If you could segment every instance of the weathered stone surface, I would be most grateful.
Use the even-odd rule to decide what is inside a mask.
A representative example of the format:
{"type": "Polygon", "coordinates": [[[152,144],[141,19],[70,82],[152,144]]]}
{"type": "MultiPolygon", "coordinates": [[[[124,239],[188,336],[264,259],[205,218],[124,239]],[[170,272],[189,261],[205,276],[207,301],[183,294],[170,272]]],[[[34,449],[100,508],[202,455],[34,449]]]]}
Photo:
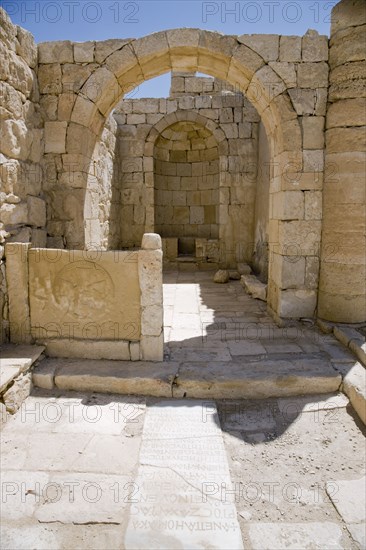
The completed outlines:
{"type": "Polygon", "coordinates": [[[226,270],[218,270],[215,274],[213,280],[216,283],[227,283],[229,280],[229,272],[226,270]]]}
{"type": "Polygon", "coordinates": [[[119,525],[103,525],[102,529],[97,525],[75,525],[71,524],[63,525],[59,523],[52,523],[44,525],[38,523],[29,525],[25,529],[23,524],[21,528],[13,524],[6,526],[2,529],[2,540],[4,544],[8,546],[15,545],[20,550],[25,550],[33,546],[43,550],[63,546],[67,548],[75,544],[80,545],[86,544],[90,549],[96,550],[99,548],[115,548],[123,546],[123,536],[119,525]]]}
{"type": "Polygon", "coordinates": [[[360,116],[360,114],[365,112],[366,108],[366,98],[355,98],[353,99],[347,99],[339,101],[329,106],[327,114],[327,128],[342,127],[355,127],[359,126],[361,127],[365,125],[364,117],[360,116]]]}
{"type": "Polygon", "coordinates": [[[85,42],[83,43],[74,43],[74,61],[78,63],[85,63],[85,62],[89,63],[94,61],[94,56],[95,42],[85,42]]]}
{"type": "Polygon", "coordinates": [[[241,283],[244,289],[253,297],[261,300],[266,302],[267,296],[267,285],[258,280],[254,275],[241,275],[241,283]]]}
{"type": "MultiPolygon", "coordinates": [[[[46,345],[46,351],[48,356],[53,357],[78,358],[86,358],[98,360],[100,359],[113,360],[130,360],[129,344],[128,340],[113,341],[109,340],[100,340],[94,341],[87,338],[83,340],[69,339],[65,339],[61,337],[57,339],[45,338],[41,335],[38,341],[44,341],[46,345]]],[[[33,329],[36,338],[37,329],[33,329]]],[[[134,331],[134,327],[131,325],[132,331],[134,331]]]]}
{"type": "Polygon", "coordinates": [[[324,117],[302,117],[301,121],[303,133],[303,147],[306,149],[322,149],[324,146],[324,127],[325,121],[324,117]]]}
{"type": "Polygon", "coordinates": [[[342,539],[342,529],[335,523],[330,522],[296,523],[262,523],[251,523],[249,529],[249,536],[253,550],[285,550],[290,544],[293,548],[302,547],[309,547],[320,548],[331,545],[334,550],[340,550],[343,548],[342,539]]]}
{"type": "Polygon", "coordinates": [[[311,318],[314,316],[317,300],[317,293],[313,290],[291,289],[287,289],[282,292],[280,298],[279,311],[279,315],[284,318],[299,317],[311,318]]]}
{"type": "MultiPolygon", "coordinates": [[[[141,360],[158,362],[163,361],[164,351],[163,353],[164,341],[163,332],[161,332],[160,335],[154,335],[144,334],[141,336],[140,347],[140,356],[141,360]]],[[[158,320],[159,324],[162,323],[162,318],[158,320]]],[[[154,332],[158,332],[156,329],[154,332]]]]}
{"type": "Polygon", "coordinates": [[[6,406],[2,403],[0,403],[0,427],[7,422],[8,412],[7,414],[6,406]]]}
{"type": "Polygon", "coordinates": [[[139,280],[141,291],[141,307],[157,305],[162,307],[162,250],[143,250],[138,253],[138,266],[139,280]]]}
{"type": "Polygon", "coordinates": [[[313,88],[328,87],[328,64],[324,62],[320,62],[318,63],[303,63],[298,66],[297,77],[298,86],[302,88],[313,88]]]}
{"type": "Polygon", "coordinates": [[[41,363],[34,368],[32,372],[32,382],[34,386],[45,389],[54,389],[54,379],[56,371],[57,366],[55,363],[48,361],[49,362],[45,362],[41,363]]]}
{"type": "Polygon", "coordinates": [[[363,48],[364,26],[358,26],[356,27],[349,27],[338,32],[335,37],[331,38],[329,57],[329,63],[331,68],[350,62],[357,61],[364,61],[366,56],[365,49],[363,48]]]}
{"type": "Polygon", "coordinates": [[[280,397],[296,395],[327,393],[337,391],[341,383],[341,375],[335,371],[329,363],[315,359],[291,361],[265,359],[261,361],[253,361],[249,362],[237,361],[232,361],[228,370],[227,363],[211,362],[206,364],[200,363],[186,363],[179,368],[179,373],[173,388],[173,397],[234,399],[280,397]]]}
{"type": "Polygon", "coordinates": [[[55,41],[53,42],[45,42],[38,44],[39,63],[43,64],[50,63],[71,63],[74,61],[73,54],[73,49],[71,41],[55,41]]]}
{"type": "Polygon", "coordinates": [[[278,286],[283,289],[290,288],[297,288],[303,286],[305,281],[305,258],[303,257],[284,256],[274,253],[271,273],[271,277],[278,286]]]}
{"type": "Polygon", "coordinates": [[[229,279],[234,280],[240,280],[241,275],[239,271],[234,270],[230,270],[229,273],[229,279]]]}
{"type": "Polygon", "coordinates": [[[4,344],[1,349],[1,357],[0,361],[1,367],[6,367],[17,368],[19,372],[23,373],[29,369],[39,358],[44,350],[44,346],[28,345],[21,345],[4,344]]]}
{"type": "Polygon", "coordinates": [[[142,240],[142,244],[141,247],[145,250],[160,250],[162,247],[162,243],[160,235],[153,233],[145,233],[142,240]]]}
{"type": "Polygon", "coordinates": [[[343,383],[343,390],[350,400],[353,407],[364,424],[366,425],[366,370],[361,364],[357,363],[346,373],[343,383]]]}
{"type": "Polygon", "coordinates": [[[350,9],[350,3],[345,1],[339,2],[333,7],[332,12],[332,24],[331,28],[332,34],[336,36],[336,33],[341,30],[345,29],[349,27],[355,27],[359,25],[364,25],[366,22],[366,17],[363,0],[353,0],[351,5],[353,9],[350,9]]]}
{"type": "Polygon", "coordinates": [[[12,225],[23,224],[27,223],[28,218],[28,214],[27,205],[22,202],[14,204],[4,203],[0,208],[0,217],[1,221],[5,226],[12,225]]]}
{"type": "Polygon", "coordinates": [[[184,539],[186,547],[202,547],[217,546],[221,548],[243,548],[239,526],[236,519],[235,503],[214,498],[207,498],[205,482],[202,485],[202,476],[206,476],[211,486],[231,486],[229,470],[216,409],[214,403],[164,401],[149,407],[146,414],[140,454],[140,464],[136,481],[140,489],[142,499],[153,503],[148,511],[137,502],[131,509],[125,536],[125,548],[143,548],[153,539],[158,546],[179,546],[184,539]],[[230,531],[224,534],[215,527],[215,517],[230,517],[230,531]],[[171,494],[177,497],[173,508],[167,504],[171,494]],[[190,500],[196,503],[192,515],[192,504],[188,503],[184,495],[190,495],[190,500]],[[208,528],[204,531],[198,528],[203,520],[208,528]],[[163,471],[167,460],[172,466],[169,471],[163,471]],[[184,518],[179,527],[174,529],[178,518],[184,518]],[[199,441],[203,439],[207,442],[203,448],[199,441]],[[214,463],[206,459],[212,456],[214,463]]]}
{"type": "Polygon", "coordinates": [[[238,36],[238,41],[241,43],[246,45],[254,51],[263,57],[266,62],[271,61],[275,61],[278,59],[279,51],[279,36],[274,34],[268,34],[264,35],[258,34],[251,35],[242,35],[238,36]]]}
{"type": "Polygon", "coordinates": [[[362,477],[357,479],[343,480],[336,480],[333,482],[326,484],[326,490],[336,509],[346,524],[364,524],[366,515],[366,500],[365,491],[366,477],[362,477]],[[335,496],[334,488],[334,484],[336,484],[337,490],[337,496],[335,496]]]}
{"type": "Polygon", "coordinates": [[[302,38],[302,60],[306,62],[311,62],[328,61],[328,36],[319,36],[318,32],[314,30],[309,29],[306,33],[302,38]]]}
{"type": "Polygon", "coordinates": [[[28,271],[28,258],[29,244],[22,244],[12,243],[6,245],[5,249],[6,257],[6,276],[8,292],[9,308],[10,334],[10,339],[12,343],[28,343],[31,341],[30,320],[29,297],[28,284],[29,286],[28,271]]]}
{"type": "Polygon", "coordinates": [[[55,381],[56,388],[81,391],[96,391],[121,394],[150,395],[161,397],[171,397],[171,385],[179,365],[172,363],[157,363],[153,364],[142,361],[138,362],[96,361],[81,361],[63,360],[56,372],[55,381]]]}
{"type": "Polygon", "coordinates": [[[45,122],[45,153],[60,153],[58,154],[66,153],[66,138],[67,122],[45,122]]]}
{"type": "Polygon", "coordinates": [[[6,407],[7,411],[13,414],[18,410],[23,402],[30,394],[32,387],[32,378],[30,373],[24,374],[19,377],[15,379],[13,384],[3,395],[3,400],[6,407]]]}
{"type": "Polygon", "coordinates": [[[18,375],[20,371],[20,367],[18,366],[11,366],[6,364],[4,365],[2,360],[0,363],[0,392],[2,392],[18,375]]]}
{"type": "Polygon", "coordinates": [[[275,219],[289,220],[300,219],[304,219],[304,193],[301,191],[285,191],[281,192],[272,194],[272,217],[275,219]]]}
{"type": "Polygon", "coordinates": [[[2,152],[11,158],[22,160],[26,160],[30,152],[31,142],[31,136],[24,121],[20,120],[0,120],[1,128],[1,132],[2,138],[1,142],[2,152]]]}
{"type": "Polygon", "coordinates": [[[37,46],[31,33],[25,29],[17,25],[17,40],[16,53],[21,56],[24,60],[30,67],[34,69],[36,67],[38,56],[37,46]]]}
{"type": "Polygon", "coordinates": [[[237,268],[238,271],[240,275],[246,275],[251,274],[252,271],[250,266],[248,264],[244,263],[238,263],[237,268]]]}
{"type": "Polygon", "coordinates": [[[32,226],[39,227],[44,227],[46,224],[46,203],[43,199],[29,195],[27,198],[28,216],[28,224],[32,226]]]}
{"type": "Polygon", "coordinates": [[[301,61],[301,37],[297,36],[280,36],[280,61],[289,62],[297,62],[301,61]]]}
{"type": "Polygon", "coordinates": [[[30,302],[33,334],[38,341],[70,338],[70,345],[64,347],[65,354],[73,346],[82,346],[87,353],[87,345],[84,341],[90,341],[90,353],[108,353],[108,344],[105,340],[110,340],[111,348],[125,345],[128,354],[128,343],[121,340],[138,340],[140,335],[140,291],[137,268],[137,253],[121,252],[105,252],[89,253],[75,250],[71,255],[68,251],[59,250],[55,253],[58,261],[44,249],[35,250],[31,249],[29,253],[30,287],[30,302]],[[98,350],[98,341],[104,342],[98,350]],[[93,345],[97,347],[93,352],[93,345]]]}

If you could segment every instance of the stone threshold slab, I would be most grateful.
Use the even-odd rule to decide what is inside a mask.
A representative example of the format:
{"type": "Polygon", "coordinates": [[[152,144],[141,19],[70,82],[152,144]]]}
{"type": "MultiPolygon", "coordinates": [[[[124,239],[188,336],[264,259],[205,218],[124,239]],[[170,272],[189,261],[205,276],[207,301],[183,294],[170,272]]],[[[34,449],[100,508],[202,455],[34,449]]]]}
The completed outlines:
{"type": "Polygon", "coordinates": [[[45,389],[57,388],[67,390],[122,394],[143,395],[161,397],[172,397],[172,384],[178,370],[178,363],[146,362],[76,359],[64,359],[48,358],[34,371],[33,378],[34,385],[45,389]]]}
{"type": "Polygon", "coordinates": [[[33,371],[33,382],[35,386],[45,389],[56,388],[66,390],[180,398],[245,399],[258,399],[270,397],[280,397],[335,392],[340,388],[342,381],[342,374],[334,369],[331,362],[312,357],[294,360],[261,360],[221,362],[202,361],[198,362],[144,362],[66,359],[47,358],[33,371]]]}
{"type": "Polygon", "coordinates": [[[173,393],[174,397],[225,399],[257,399],[336,392],[340,388],[343,378],[340,373],[336,372],[330,363],[316,359],[304,359],[295,361],[285,360],[267,360],[261,361],[213,363],[205,365],[201,363],[188,363],[181,367],[174,384],[173,393]]]}
{"type": "Polygon", "coordinates": [[[131,500],[124,543],[126,550],[135,550],[143,548],[156,548],[169,550],[173,548],[188,549],[201,549],[242,550],[243,546],[233,494],[234,486],[231,481],[226,453],[216,406],[212,401],[171,400],[157,403],[147,409],[145,418],[140,452],[138,473],[135,481],[136,491],[131,500]]]}

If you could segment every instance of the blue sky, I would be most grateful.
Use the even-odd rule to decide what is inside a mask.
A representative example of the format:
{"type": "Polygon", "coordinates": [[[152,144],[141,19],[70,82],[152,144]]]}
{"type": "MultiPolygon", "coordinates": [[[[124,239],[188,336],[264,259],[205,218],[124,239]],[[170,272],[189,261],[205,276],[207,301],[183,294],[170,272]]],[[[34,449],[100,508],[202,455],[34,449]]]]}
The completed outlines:
{"type": "MultiPolygon", "coordinates": [[[[257,0],[223,1],[179,0],[141,0],[131,1],[125,0],[0,0],[0,4],[9,14],[13,22],[27,29],[34,35],[36,42],[55,40],[69,40],[76,41],[101,40],[112,38],[140,37],[161,30],[180,27],[194,27],[217,31],[227,34],[246,34],[269,33],[292,35],[302,35],[310,28],[315,29],[321,34],[329,34],[331,9],[338,2],[323,0],[257,0]]],[[[170,78],[168,74],[146,82],[135,91],[134,97],[160,97],[168,95],[170,78]]]]}

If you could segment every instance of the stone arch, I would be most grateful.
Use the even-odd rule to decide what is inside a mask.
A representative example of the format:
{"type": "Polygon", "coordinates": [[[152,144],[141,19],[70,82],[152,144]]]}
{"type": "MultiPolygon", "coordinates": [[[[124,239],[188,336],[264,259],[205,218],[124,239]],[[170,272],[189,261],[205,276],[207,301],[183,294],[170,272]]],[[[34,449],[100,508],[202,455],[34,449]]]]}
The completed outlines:
{"type": "MultiPolygon", "coordinates": [[[[144,81],[170,71],[202,72],[224,80],[235,86],[244,94],[257,110],[263,122],[268,137],[271,159],[270,236],[269,291],[268,302],[270,310],[280,317],[308,317],[314,314],[317,298],[317,289],[308,289],[305,280],[305,257],[308,252],[302,249],[307,226],[303,223],[304,215],[294,210],[289,214],[287,206],[297,202],[295,194],[301,189],[301,179],[311,175],[303,172],[302,133],[296,111],[287,91],[288,87],[284,79],[268,63],[270,59],[265,48],[245,45],[240,37],[227,36],[214,32],[195,29],[175,29],[160,32],[125,43],[120,48],[104,58],[85,83],[78,94],[67,129],[67,143],[75,144],[75,151],[90,161],[94,147],[104,125],[107,116],[126,93],[144,81]],[[286,269],[293,268],[287,257],[295,255],[300,264],[300,277],[288,287],[284,281],[286,269]],[[286,220],[291,220],[291,224],[282,224],[286,220]]],[[[93,241],[88,234],[88,223],[90,228],[94,220],[85,220],[84,246],[93,241]]],[[[85,174],[85,190],[91,185],[92,178],[85,174]]],[[[320,222],[316,229],[318,246],[320,241],[320,222]]]]}
{"type": "MultiPolygon", "coordinates": [[[[151,194],[151,203],[156,207],[155,194],[156,189],[155,174],[155,165],[154,150],[159,139],[165,131],[175,124],[181,122],[186,122],[194,124],[208,130],[215,141],[215,146],[218,151],[217,195],[219,191],[220,184],[224,179],[221,175],[220,167],[223,163],[223,160],[228,153],[228,141],[224,132],[216,122],[208,118],[197,112],[190,110],[178,110],[166,115],[153,126],[149,132],[145,140],[144,157],[146,160],[146,165],[151,168],[148,180],[154,182],[151,194]]],[[[217,211],[217,218],[218,234],[214,236],[210,235],[211,238],[219,238],[220,228],[219,220],[220,218],[220,209],[225,208],[227,197],[222,197],[218,200],[217,211]]],[[[150,220],[152,229],[156,230],[157,223],[156,217],[154,220],[150,220]]]]}

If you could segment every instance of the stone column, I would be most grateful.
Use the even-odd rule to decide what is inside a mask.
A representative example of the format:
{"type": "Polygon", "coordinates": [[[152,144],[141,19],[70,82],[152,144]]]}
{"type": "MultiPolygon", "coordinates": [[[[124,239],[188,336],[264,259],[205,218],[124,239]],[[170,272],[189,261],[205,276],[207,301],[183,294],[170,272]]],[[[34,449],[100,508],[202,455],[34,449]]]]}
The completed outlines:
{"type": "Polygon", "coordinates": [[[365,233],[366,229],[365,192],[365,108],[366,58],[365,35],[366,12],[364,0],[342,0],[333,8],[330,45],[330,83],[326,124],[326,146],[325,175],[323,199],[323,223],[320,280],[318,306],[318,317],[337,322],[363,322],[366,318],[366,275],[365,271],[366,251],[365,233]]]}
{"type": "Polygon", "coordinates": [[[145,233],[142,240],[142,249],[138,254],[138,270],[141,293],[141,332],[140,355],[140,360],[163,361],[163,297],[162,274],[162,244],[160,235],[153,233],[145,233]]]}
{"type": "Polygon", "coordinates": [[[6,267],[6,277],[8,292],[9,315],[10,327],[10,341],[15,344],[22,344],[32,342],[29,300],[28,256],[28,251],[30,247],[30,243],[9,243],[5,245],[6,267]]]}

